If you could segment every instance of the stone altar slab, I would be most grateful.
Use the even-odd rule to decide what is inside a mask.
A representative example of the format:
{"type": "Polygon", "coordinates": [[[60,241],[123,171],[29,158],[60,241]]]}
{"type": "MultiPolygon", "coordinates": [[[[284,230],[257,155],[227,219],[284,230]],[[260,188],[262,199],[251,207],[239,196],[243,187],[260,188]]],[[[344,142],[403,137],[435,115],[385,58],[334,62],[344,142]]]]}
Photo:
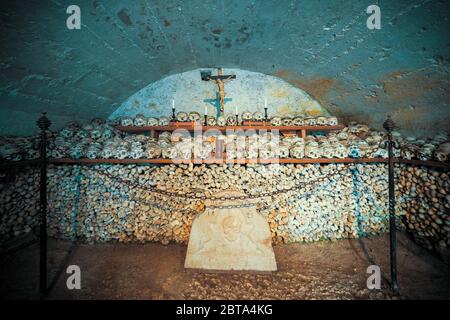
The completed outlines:
{"type": "MultiPolygon", "coordinates": [[[[268,221],[256,211],[256,200],[205,200],[206,210],[195,218],[193,222],[185,262],[185,268],[210,270],[215,271],[276,271],[277,267],[274,253],[271,243],[271,236],[268,221]],[[248,206],[243,208],[216,208],[222,206],[243,205],[248,206]]],[[[237,191],[223,191],[216,195],[228,197],[245,195],[237,191]]]]}

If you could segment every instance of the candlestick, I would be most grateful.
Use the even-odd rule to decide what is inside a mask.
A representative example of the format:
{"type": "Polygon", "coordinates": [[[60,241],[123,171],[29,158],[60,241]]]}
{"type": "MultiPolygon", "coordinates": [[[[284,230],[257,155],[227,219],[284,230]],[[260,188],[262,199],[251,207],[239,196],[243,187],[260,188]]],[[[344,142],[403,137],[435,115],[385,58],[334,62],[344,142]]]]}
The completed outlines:
{"type": "Polygon", "coordinates": [[[235,116],[236,118],[236,125],[239,125],[238,115],[237,112],[235,116]]]}
{"type": "Polygon", "coordinates": [[[268,120],[267,107],[264,108],[265,112],[265,120],[267,123],[268,120]]]}
{"type": "Polygon", "coordinates": [[[205,112],[204,117],[204,126],[207,126],[207,115],[205,112]]]}
{"type": "Polygon", "coordinates": [[[172,121],[175,121],[176,120],[175,113],[175,103],[173,98],[172,103],[172,121]]]}

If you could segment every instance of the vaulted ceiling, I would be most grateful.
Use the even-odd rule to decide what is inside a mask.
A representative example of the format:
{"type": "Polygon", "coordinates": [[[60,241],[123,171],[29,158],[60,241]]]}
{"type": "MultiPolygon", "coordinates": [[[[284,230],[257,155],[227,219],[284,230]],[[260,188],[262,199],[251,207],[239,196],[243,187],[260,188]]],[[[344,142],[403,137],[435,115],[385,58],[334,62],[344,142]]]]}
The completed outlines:
{"type": "Polygon", "coordinates": [[[420,134],[445,130],[450,122],[449,79],[449,20],[450,6],[448,1],[429,0],[353,1],[285,0],[270,1],[228,0],[147,0],[99,1],[78,0],[26,1],[10,0],[1,2],[0,101],[0,134],[27,134],[35,132],[35,121],[41,111],[47,111],[56,129],[72,118],[85,122],[94,117],[107,117],[127,98],[150,83],[169,75],[202,67],[218,66],[251,70],[277,76],[306,91],[343,121],[358,120],[379,127],[389,112],[403,130],[420,134]],[[72,3],[81,8],[81,30],[70,30],[66,28],[67,8],[72,3]],[[381,30],[368,30],[366,7],[377,3],[381,9],[381,30]]]}

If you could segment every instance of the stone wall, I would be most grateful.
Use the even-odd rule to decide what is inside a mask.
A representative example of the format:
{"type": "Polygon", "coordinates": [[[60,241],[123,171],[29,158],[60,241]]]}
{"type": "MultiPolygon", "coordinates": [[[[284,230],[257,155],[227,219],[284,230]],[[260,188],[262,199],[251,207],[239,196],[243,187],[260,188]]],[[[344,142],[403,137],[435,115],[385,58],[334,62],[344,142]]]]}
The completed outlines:
{"type": "MultiPolygon", "coordinates": [[[[86,243],[101,242],[160,242],[166,244],[170,242],[187,243],[192,222],[196,215],[204,210],[204,196],[209,197],[222,190],[235,188],[258,199],[257,210],[269,221],[273,243],[305,242],[351,238],[385,232],[388,225],[387,202],[387,166],[383,164],[363,164],[289,165],[170,165],[162,166],[140,165],[50,166],[48,188],[49,212],[48,217],[49,235],[56,238],[77,239],[86,243]]],[[[412,232],[416,238],[429,248],[450,246],[449,233],[450,225],[449,208],[450,204],[448,171],[402,165],[396,168],[397,184],[397,213],[400,217],[398,226],[412,232]]],[[[0,231],[4,240],[29,232],[38,225],[37,213],[39,173],[34,168],[12,174],[14,180],[2,184],[0,191],[0,231]]]]}

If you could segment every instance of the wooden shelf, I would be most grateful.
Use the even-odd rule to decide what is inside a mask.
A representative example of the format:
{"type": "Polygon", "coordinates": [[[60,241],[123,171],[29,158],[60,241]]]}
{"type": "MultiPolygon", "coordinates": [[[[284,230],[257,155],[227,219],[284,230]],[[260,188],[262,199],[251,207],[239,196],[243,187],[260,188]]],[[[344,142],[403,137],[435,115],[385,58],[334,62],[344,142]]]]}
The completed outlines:
{"type": "MultiPolygon", "coordinates": [[[[229,163],[243,164],[254,163],[262,163],[266,164],[271,163],[302,163],[306,164],[311,163],[376,163],[387,162],[387,159],[381,158],[366,158],[354,159],[350,158],[338,159],[327,159],[329,158],[313,159],[306,158],[298,159],[291,158],[271,159],[213,159],[194,159],[177,161],[177,163],[194,163],[199,164],[204,163],[208,164],[229,163]]],[[[162,158],[150,159],[82,159],[76,160],[68,158],[62,159],[51,159],[49,163],[60,164],[96,164],[100,163],[123,164],[167,164],[176,163],[171,159],[162,158]]]]}
{"type": "MultiPolygon", "coordinates": [[[[388,159],[382,158],[348,158],[340,159],[336,158],[330,159],[326,158],[314,159],[304,158],[300,159],[286,158],[280,159],[223,159],[223,162],[219,161],[222,159],[210,159],[204,160],[198,159],[186,160],[179,162],[186,164],[190,163],[199,164],[203,163],[208,164],[231,163],[239,164],[258,163],[263,164],[276,163],[285,164],[289,163],[293,164],[336,163],[387,163],[388,159]]],[[[77,160],[69,158],[63,158],[59,159],[49,159],[48,162],[52,164],[102,164],[100,163],[109,164],[169,164],[173,163],[172,159],[157,158],[155,159],[89,159],[85,158],[77,160]]],[[[441,162],[433,161],[412,160],[402,159],[394,159],[394,162],[399,163],[450,169],[450,164],[441,162]]],[[[0,163],[0,169],[5,169],[13,167],[27,166],[39,164],[41,160],[26,160],[24,161],[20,161],[0,163]]]]}
{"type": "Polygon", "coordinates": [[[168,126],[116,126],[116,128],[124,132],[134,133],[138,133],[167,131],[174,131],[178,129],[184,129],[190,132],[194,131],[197,128],[203,131],[210,130],[217,130],[221,132],[225,132],[227,130],[247,130],[251,129],[256,130],[277,130],[281,132],[288,131],[300,131],[304,130],[309,131],[332,131],[341,130],[345,127],[343,125],[329,126],[283,126],[261,125],[251,125],[229,126],[199,126],[201,125],[195,127],[190,125],[189,126],[183,125],[170,125],[168,126]]]}

